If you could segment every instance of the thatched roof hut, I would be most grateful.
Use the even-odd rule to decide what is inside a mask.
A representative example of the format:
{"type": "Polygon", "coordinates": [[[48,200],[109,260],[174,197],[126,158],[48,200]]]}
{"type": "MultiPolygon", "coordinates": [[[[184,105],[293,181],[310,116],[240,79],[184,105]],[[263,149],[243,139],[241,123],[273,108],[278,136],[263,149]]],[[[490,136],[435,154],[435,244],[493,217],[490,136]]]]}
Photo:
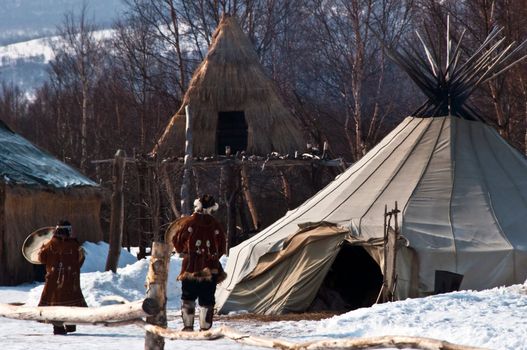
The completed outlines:
{"type": "Polygon", "coordinates": [[[81,242],[88,240],[97,242],[103,239],[100,225],[101,189],[98,185],[74,169],[33,145],[27,140],[14,132],[0,120],[0,285],[12,285],[35,280],[35,268],[22,257],[21,250],[22,244],[29,233],[41,227],[54,225],[60,219],[67,218],[73,225],[78,238],[81,242]]]}
{"type": "Polygon", "coordinates": [[[212,44],[206,57],[194,74],[180,109],[172,118],[154,149],[154,153],[162,157],[171,156],[180,156],[184,154],[185,134],[185,106],[189,105],[193,122],[193,152],[195,156],[208,156],[225,153],[225,146],[230,146],[233,153],[244,150],[251,154],[263,155],[275,151],[283,154],[304,150],[305,143],[299,123],[283,103],[271,79],[267,77],[251,42],[242,30],[234,17],[224,16],[213,36],[212,44]]]}

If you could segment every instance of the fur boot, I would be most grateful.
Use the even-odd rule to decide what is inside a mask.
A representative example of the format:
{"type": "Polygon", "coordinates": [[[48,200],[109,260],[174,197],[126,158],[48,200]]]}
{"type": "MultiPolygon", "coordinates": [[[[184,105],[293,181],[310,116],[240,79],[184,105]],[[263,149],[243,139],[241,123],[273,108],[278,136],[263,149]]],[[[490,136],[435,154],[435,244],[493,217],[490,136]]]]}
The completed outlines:
{"type": "Polygon", "coordinates": [[[195,302],[193,301],[183,300],[182,303],[182,314],[183,324],[184,326],[183,331],[193,331],[194,329],[195,304],[195,302]]]}
{"type": "Polygon", "coordinates": [[[213,315],[214,311],[213,306],[200,306],[200,312],[199,316],[200,326],[200,331],[204,331],[209,329],[212,327],[213,319],[213,315]]]}

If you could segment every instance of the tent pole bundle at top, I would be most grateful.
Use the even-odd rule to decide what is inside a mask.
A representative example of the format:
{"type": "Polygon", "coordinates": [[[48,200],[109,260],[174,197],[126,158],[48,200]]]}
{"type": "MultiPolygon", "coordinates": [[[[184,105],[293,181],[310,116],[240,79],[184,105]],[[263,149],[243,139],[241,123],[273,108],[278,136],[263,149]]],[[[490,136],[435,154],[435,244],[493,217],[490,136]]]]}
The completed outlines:
{"type": "MultiPolygon", "coordinates": [[[[332,282],[351,293],[364,287],[372,269],[364,274],[367,259],[373,260],[379,271],[383,266],[384,207],[397,201],[401,211],[398,221],[401,235],[409,244],[398,248],[396,268],[397,278],[396,298],[425,296],[437,291],[436,276],[440,271],[462,276],[460,288],[478,290],[524,282],[527,277],[527,238],[524,219],[527,215],[527,159],[503,139],[496,130],[484,123],[484,118],[467,104],[467,100],[477,87],[507,70],[525,58],[520,52],[526,43],[505,45],[505,38],[497,39],[503,30],[493,29],[477,50],[463,60],[461,40],[455,46],[451,40],[447,23],[447,46],[443,64],[436,48],[427,46],[421,36],[424,52],[409,43],[398,51],[385,45],[390,55],[409,75],[427,96],[427,100],[414,115],[406,118],[390,133],[361,159],[312,197],[261,232],[231,249],[226,268],[228,277],[218,288],[216,299],[220,314],[241,310],[264,314],[280,314],[310,310],[321,295],[321,291],[331,289],[326,278],[333,273],[332,282]]],[[[355,301],[335,288],[334,292],[351,304],[355,301]]]]}
{"type": "Polygon", "coordinates": [[[424,56],[420,51],[415,43],[409,40],[405,40],[405,45],[399,51],[386,45],[390,58],[396,62],[409,76],[427,97],[427,101],[417,109],[414,115],[431,117],[435,116],[456,115],[471,120],[481,120],[480,116],[466,103],[471,94],[480,86],[505,72],[524,59],[525,55],[517,57],[527,44],[526,40],[518,45],[514,42],[507,45],[505,37],[498,38],[503,28],[494,27],[476,50],[463,63],[461,62],[462,44],[466,29],[461,34],[456,46],[452,41],[450,35],[450,21],[447,17],[446,42],[446,57],[442,57],[437,46],[432,45],[429,30],[426,31],[430,45],[425,42],[420,34],[416,31],[417,36],[424,50],[424,56]]]}

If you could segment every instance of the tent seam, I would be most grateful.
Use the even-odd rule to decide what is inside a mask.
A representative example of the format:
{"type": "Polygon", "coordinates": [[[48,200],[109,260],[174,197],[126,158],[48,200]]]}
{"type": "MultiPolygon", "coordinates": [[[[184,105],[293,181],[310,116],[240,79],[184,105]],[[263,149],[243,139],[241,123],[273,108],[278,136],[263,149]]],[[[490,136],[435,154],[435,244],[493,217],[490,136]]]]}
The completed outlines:
{"type": "MultiPolygon", "coordinates": [[[[405,214],[409,205],[411,199],[414,195],[417,189],[422,182],[424,176],[428,170],[430,166],[432,158],[435,153],[438,143],[440,139],[443,134],[444,129],[444,125],[448,117],[443,117],[441,124],[440,130],[437,137],[432,150],[429,155],[426,166],[424,167],[422,172],[413,190],[409,197],[409,199],[405,205],[402,211],[401,227],[400,228],[401,232],[404,232],[403,227],[404,229],[404,222],[405,214]]],[[[436,117],[431,117],[434,119],[436,117]]]]}
{"type": "MultiPolygon", "coordinates": [[[[411,133],[408,134],[390,153],[384,160],[381,164],[379,164],[363,182],[348,196],[329,213],[321,219],[323,221],[339,208],[352,196],[353,196],[361,186],[370,179],[373,174],[374,173],[383,165],[385,161],[393,155],[393,154],[401,145],[425,119],[426,118],[419,118],[421,119],[414,128],[411,133]]],[[[360,234],[360,218],[359,220],[359,236],[360,234]]]]}
{"type": "MultiPolygon", "coordinates": [[[[264,237],[259,241],[255,243],[251,249],[249,256],[251,256],[254,250],[254,247],[261,242],[266,238],[275,234],[281,229],[295,220],[308,211],[314,207],[318,202],[316,202],[311,206],[300,214],[286,223],[282,225],[280,225],[284,222],[277,221],[276,223],[279,227],[272,233],[264,237]]],[[[385,146],[379,149],[375,156],[380,153],[380,151],[387,147],[391,142],[411,124],[411,120],[409,120],[405,126],[391,138],[389,142],[387,142],[385,146]]],[[[333,193],[335,191],[359,170],[363,168],[362,166],[345,178],[347,179],[343,180],[340,185],[334,188],[335,189],[329,193],[333,193]]],[[[241,247],[236,257],[235,266],[237,265],[240,254],[242,249],[249,246],[253,241],[246,241],[243,243],[248,242],[241,247]]],[[[313,199],[320,193],[330,186],[332,182],[331,182],[319,191],[314,195],[305,203],[307,204],[313,199]]],[[[228,284],[225,288],[226,290],[230,288],[233,280],[231,275],[231,278],[228,284]]],[[[302,204],[291,213],[294,214],[302,207],[302,204]]],[[[284,215],[284,220],[286,217],[284,215]]],[[[272,227],[273,225],[269,226],[272,227]]]]}
{"type": "Polygon", "coordinates": [[[412,148],[408,153],[404,159],[399,165],[395,173],[391,176],[390,180],[380,192],[376,198],[372,202],[372,203],[364,213],[359,219],[359,232],[361,229],[361,225],[363,217],[367,215],[367,214],[386,190],[390,184],[399,173],[418,146],[425,135],[433,124],[434,117],[431,118],[432,121],[427,125],[425,129],[416,141],[412,148]]]}

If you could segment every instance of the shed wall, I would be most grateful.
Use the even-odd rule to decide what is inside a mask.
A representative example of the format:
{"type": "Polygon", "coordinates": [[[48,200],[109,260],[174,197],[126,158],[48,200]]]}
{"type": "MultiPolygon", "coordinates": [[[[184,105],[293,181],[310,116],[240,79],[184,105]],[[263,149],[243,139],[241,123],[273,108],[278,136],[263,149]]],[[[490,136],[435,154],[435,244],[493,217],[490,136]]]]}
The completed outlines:
{"type": "Polygon", "coordinates": [[[41,227],[53,225],[61,219],[68,219],[72,224],[75,233],[80,242],[88,241],[99,242],[103,237],[100,222],[100,211],[102,199],[98,189],[90,188],[76,188],[63,190],[29,189],[18,186],[5,186],[4,198],[0,213],[3,211],[4,215],[0,215],[1,229],[0,234],[4,235],[0,252],[0,261],[2,265],[0,280],[0,285],[14,285],[34,280],[34,266],[25,260],[21,253],[21,247],[26,237],[35,230],[41,227]]]}

